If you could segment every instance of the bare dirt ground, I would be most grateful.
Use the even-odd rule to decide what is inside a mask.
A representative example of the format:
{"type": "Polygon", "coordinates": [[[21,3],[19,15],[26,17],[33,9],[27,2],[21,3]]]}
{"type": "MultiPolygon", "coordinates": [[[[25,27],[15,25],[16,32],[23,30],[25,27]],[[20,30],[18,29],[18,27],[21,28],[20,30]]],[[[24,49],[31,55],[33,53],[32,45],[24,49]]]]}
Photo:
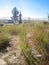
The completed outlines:
{"type": "Polygon", "coordinates": [[[18,65],[22,64],[20,65],[25,65],[24,58],[25,57],[21,56],[20,51],[20,40],[18,34],[17,36],[13,36],[9,37],[11,38],[11,43],[10,41],[11,47],[8,47],[7,50],[9,51],[3,54],[1,54],[0,59],[1,63],[0,61],[0,65],[18,65]],[[22,63],[22,61],[23,61],[23,62],[22,63]]]}

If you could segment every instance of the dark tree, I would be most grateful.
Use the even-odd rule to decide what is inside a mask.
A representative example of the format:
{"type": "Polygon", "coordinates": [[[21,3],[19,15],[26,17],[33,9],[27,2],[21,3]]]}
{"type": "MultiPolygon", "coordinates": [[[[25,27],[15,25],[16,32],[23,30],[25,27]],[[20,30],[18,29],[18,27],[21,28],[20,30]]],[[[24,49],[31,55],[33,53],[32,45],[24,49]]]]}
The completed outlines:
{"type": "Polygon", "coordinates": [[[19,23],[22,23],[22,15],[20,11],[19,18],[19,23]]]}
{"type": "Polygon", "coordinates": [[[18,20],[18,16],[19,12],[15,6],[12,11],[13,17],[12,18],[15,24],[18,20]]]}

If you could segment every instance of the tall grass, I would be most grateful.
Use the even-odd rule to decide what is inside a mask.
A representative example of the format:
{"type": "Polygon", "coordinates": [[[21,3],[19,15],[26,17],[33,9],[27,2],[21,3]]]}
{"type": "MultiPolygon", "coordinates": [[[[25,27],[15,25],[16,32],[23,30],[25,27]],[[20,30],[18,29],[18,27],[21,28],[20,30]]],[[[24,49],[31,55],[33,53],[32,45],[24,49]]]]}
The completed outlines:
{"type": "Polygon", "coordinates": [[[38,64],[34,62],[37,62],[36,59],[32,54],[32,48],[28,42],[28,40],[26,39],[24,44],[21,48],[21,54],[24,55],[25,61],[26,61],[26,65],[33,65],[38,64]]]}

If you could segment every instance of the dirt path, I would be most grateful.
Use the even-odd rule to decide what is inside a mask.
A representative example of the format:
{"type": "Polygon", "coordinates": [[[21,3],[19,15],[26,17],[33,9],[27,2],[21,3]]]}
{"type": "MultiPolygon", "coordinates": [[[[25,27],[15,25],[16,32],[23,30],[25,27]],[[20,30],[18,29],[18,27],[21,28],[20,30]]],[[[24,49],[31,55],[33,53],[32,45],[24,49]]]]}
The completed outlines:
{"type": "Polygon", "coordinates": [[[3,54],[2,58],[4,58],[11,54],[15,52],[20,52],[20,47],[19,42],[20,44],[19,36],[12,36],[11,39],[11,43],[10,41],[11,47],[9,48],[9,52],[5,53],[5,55],[3,54]]]}
{"type": "Polygon", "coordinates": [[[19,64],[23,65],[23,63],[25,64],[23,56],[21,56],[20,51],[20,40],[18,35],[16,36],[11,36],[11,40],[10,45],[11,43],[11,48],[8,49],[10,50],[6,53],[2,55],[1,59],[5,60],[7,64],[8,65],[8,64],[13,65],[18,65],[16,64],[20,65],[19,64]],[[24,62],[22,62],[22,61],[23,61],[24,62]]]}

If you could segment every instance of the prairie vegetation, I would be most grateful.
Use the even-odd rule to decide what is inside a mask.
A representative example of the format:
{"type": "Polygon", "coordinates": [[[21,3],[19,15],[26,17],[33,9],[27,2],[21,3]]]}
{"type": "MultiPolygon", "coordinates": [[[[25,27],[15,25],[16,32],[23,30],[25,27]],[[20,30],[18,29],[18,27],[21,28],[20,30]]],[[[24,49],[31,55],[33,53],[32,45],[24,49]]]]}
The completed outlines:
{"type": "Polygon", "coordinates": [[[26,62],[26,65],[49,65],[49,24],[44,24],[39,22],[37,23],[37,22],[30,22],[30,23],[19,24],[19,25],[16,25],[14,26],[13,24],[12,26],[5,26],[5,27],[0,27],[0,29],[2,32],[0,33],[0,48],[5,45],[4,45],[9,43],[9,39],[7,38],[9,36],[15,35],[16,36],[19,35],[20,38],[20,48],[21,48],[21,55],[23,55],[25,59],[26,62]],[[35,53],[32,50],[36,49],[35,53]],[[41,56],[40,58],[38,55],[40,54],[41,56]],[[5,35],[2,35],[3,32],[5,35]],[[35,48],[34,49],[32,49],[35,46],[35,48]],[[37,50],[38,54],[36,53],[37,50]],[[32,54],[32,52],[34,53],[32,54]],[[7,35],[7,37],[6,36],[7,35]],[[35,53],[36,53],[36,54],[35,53]],[[38,56],[38,57],[37,56],[38,56]]]}

